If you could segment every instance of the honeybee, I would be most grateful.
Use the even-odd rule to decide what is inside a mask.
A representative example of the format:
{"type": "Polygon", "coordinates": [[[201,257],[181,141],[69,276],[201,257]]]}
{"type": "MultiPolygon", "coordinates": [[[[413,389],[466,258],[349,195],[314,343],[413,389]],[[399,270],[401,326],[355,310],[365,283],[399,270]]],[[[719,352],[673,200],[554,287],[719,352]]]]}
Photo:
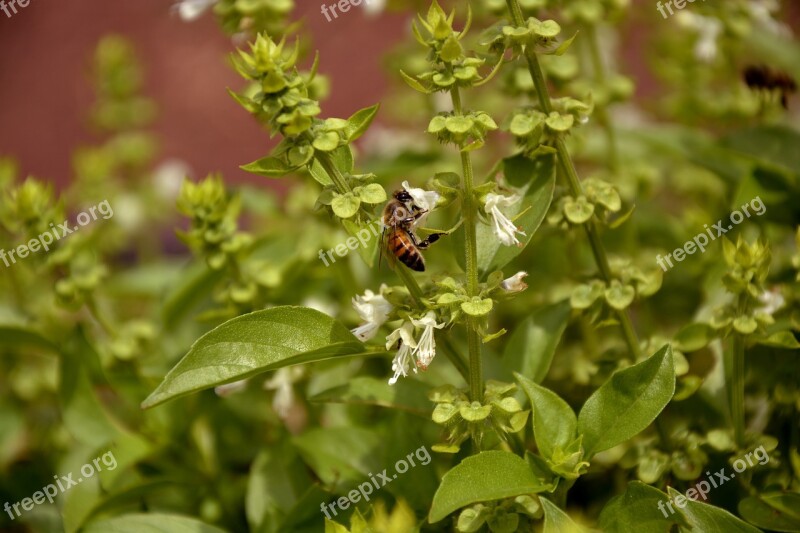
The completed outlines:
{"type": "Polygon", "coordinates": [[[404,188],[394,192],[392,198],[385,206],[382,216],[384,245],[393,255],[409,268],[420,273],[425,270],[425,262],[420,250],[426,249],[440,238],[445,233],[434,233],[424,240],[419,240],[413,230],[413,223],[424,215],[427,211],[414,204],[412,196],[404,188]]]}
{"type": "Polygon", "coordinates": [[[788,95],[797,91],[797,85],[794,79],[788,74],[784,72],[776,70],[772,70],[768,67],[763,65],[746,67],[743,73],[743,77],[746,84],[752,89],[762,89],[766,91],[779,91],[781,104],[786,109],[788,109],[788,95]]]}

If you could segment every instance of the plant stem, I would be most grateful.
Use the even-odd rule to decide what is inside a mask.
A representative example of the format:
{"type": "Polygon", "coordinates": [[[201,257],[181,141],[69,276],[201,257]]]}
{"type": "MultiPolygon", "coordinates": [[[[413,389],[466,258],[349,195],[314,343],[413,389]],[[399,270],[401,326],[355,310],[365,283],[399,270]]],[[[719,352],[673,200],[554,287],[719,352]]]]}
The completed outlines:
{"type": "MultiPolygon", "coordinates": [[[[477,216],[477,208],[474,193],[474,177],[471,159],[469,152],[460,150],[463,175],[463,207],[462,211],[465,229],[466,269],[467,292],[470,297],[478,296],[479,289],[479,281],[477,261],[477,236],[476,232],[477,216]]],[[[467,323],[467,334],[469,358],[469,379],[470,397],[472,401],[481,401],[483,396],[483,385],[481,347],[481,339],[474,319],[470,318],[467,323]]],[[[463,115],[463,111],[459,87],[453,87],[450,91],[454,113],[458,115],[463,115]]]]}
{"type": "MultiPolygon", "coordinates": [[[[526,47],[524,52],[535,87],[540,106],[545,114],[549,114],[552,110],[551,99],[537,55],[533,49],[526,47]]],[[[584,225],[597,267],[602,277],[607,284],[611,282],[613,278],[605,249],[600,238],[597,226],[593,220],[589,220],[584,225]]],[[[571,194],[576,197],[584,195],[583,188],[563,137],[559,136],[555,144],[560,165],[567,179],[571,194]]],[[[639,343],[629,315],[626,310],[620,310],[616,312],[631,358],[635,361],[640,355],[639,343]]],[[[523,25],[522,12],[517,0],[506,0],[514,24],[518,26],[523,25]]]]}
{"type": "Polygon", "coordinates": [[[330,155],[326,152],[316,151],[315,156],[326,172],[331,178],[334,184],[340,193],[344,194],[352,191],[340,171],[334,164],[330,155]]]}
{"type": "Polygon", "coordinates": [[[736,332],[733,336],[732,373],[730,398],[731,404],[731,413],[733,424],[735,441],[739,449],[743,449],[745,444],[744,433],[745,423],[744,400],[745,376],[745,363],[744,354],[745,338],[736,332]]]}
{"type": "MultiPolygon", "coordinates": [[[[423,296],[422,290],[413,275],[403,265],[399,264],[395,270],[398,276],[408,289],[411,297],[414,302],[420,309],[424,309],[423,296]]],[[[323,152],[317,152],[318,160],[339,190],[350,190],[341,174],[334,164],[329,155],[323,152]],[[340,187],[340,183],[344,188],[340,187]]],[[[454,348],[448,342],[442,343],[440,338],[440,349],[456,368],[466,381],[469,381],[469,371],[464,361],[454,348]]]]}

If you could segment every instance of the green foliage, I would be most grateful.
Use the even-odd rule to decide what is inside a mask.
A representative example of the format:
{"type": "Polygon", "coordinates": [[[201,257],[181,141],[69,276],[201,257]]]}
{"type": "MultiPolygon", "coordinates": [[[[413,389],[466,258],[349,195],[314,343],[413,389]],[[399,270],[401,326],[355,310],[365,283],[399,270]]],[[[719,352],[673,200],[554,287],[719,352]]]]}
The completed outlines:
{"type": "MultiPolygon", "coordinates": [[[[218,0],[207,5],[180,3],[178,13],[191,19],[206,8],[239,48],[230,62],[245,81],[230,96],[265,128],[263,156],[240,168],[281,183],[233,186],[217,173],[195,181],[186,163],[156,164],[160,144],[148,129],[157,114],[132,44],[117,35],[102,38],[89,65],[96,101],[86,112],[99,138],[73,152],[73,183],[63,189],[25,173],[11,157],[0,160],[0,502],[23,502],[63,475],[94,463],[97,473],[7,524],[6,511],[0,513],[2,531],[224,531],[357,533],[570,531],[800,531],[800,463],[797,423],[800,406],[800,218],[800,135],[789,121],[796,103],[788,91],[747,88],[736,68],[762,62],[799,76],[800,52],[769,5],[740,0],[689,4],[669,20],[625,0],[482,0],[431,4],[411,25],[411,36],[387,55],[390,88],[377,104],[331,118],[324,108],[329,83],[318,73],[336,50],[313,55],[313,25],[292,20],[292,0],[218,0]],[[614,71],[621,52],[614,42],[630,43],[628,16],[647,22],[652,70],[663,82],[656,96],[636,89],[633,78],[614,71]],[[29,243],[105,201],[114,211],[26,256],[29,243]],[[175,229],[185,248],[180,258],[162,237],[175,229]],[[382,209],[390,200],[401,222],[384,219],[382,209]],[[419,243],[420,261],[404,241],[419,243]]],[[[391,0],[388,8],[410,15],[418,4],[391,0]]]]}

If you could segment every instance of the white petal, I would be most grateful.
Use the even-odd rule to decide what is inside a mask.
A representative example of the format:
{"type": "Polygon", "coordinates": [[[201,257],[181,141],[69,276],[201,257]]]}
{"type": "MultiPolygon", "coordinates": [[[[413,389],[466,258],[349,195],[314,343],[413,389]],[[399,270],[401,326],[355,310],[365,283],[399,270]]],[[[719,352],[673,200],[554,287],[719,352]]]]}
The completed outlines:
{"type": "Polygon", "coordinates": [[[218,0],[183,0],[176,6],[182,20],[189,22],[197,19],[209,8],[215,4],[218,0]]]}
{"type": "Polygon", "coordinates": [[[529,275],[524,271],[520,271],[513,276],[504,280],[501,284],[501,287],[505,290],[511,292],[519,292],[523,290],[527,289],[528,285],[522,280],[529,275]]]}

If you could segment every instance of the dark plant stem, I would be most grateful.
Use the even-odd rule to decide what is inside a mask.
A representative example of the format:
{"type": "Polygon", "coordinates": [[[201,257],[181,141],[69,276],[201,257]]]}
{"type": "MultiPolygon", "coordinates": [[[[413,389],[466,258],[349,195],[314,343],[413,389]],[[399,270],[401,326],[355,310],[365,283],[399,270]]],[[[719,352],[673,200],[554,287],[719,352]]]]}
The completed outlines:
{"type": "Polygon", "coordinates": [[[732,373],[730,397],[731,405],[731,413],[734,431],[734,438],[738,448],[743,450],[745,443],[744,433],[745,423],[744,398],[745,380],[745,338],[740,334],[736,333],[733,335],[732,358],[732,373]]]}
{"type": "MultiPolygon", "coordinates": [[[[479,281],[477,261],[477,237],[476,230],[478,205],[477,207],[474,194],[474,179],[472,163],[469,152],[461,150],[460,154],[463,174],[463,188],[462,211],[465,229],[466,269],[467,292],[470,297],[477,296],[479,291],[479,281]]],[[[481,350],[481,340],[474,318],[469,318],[467,325],[467,335],[469,359],[469,380],[470,397],[472,401],[481,401],[483,396],[483,384],[481,350]]],[[[463,111],[460,92],[457,86],[450,90],[454,113],[458,115],[463,115],[463,111]]]]}
{"type": "MultiPolygon", "coordinates": [[[[612,281],[613,277],[606,252],[599,235],[598,227],[594,220],[589,220],[583,225],[587,235],[597,267],[603,280],[608,284],[612,281]]],[[[539,103],[544,113],[549,114],[552,110],[551,99],[537,55],[533,49],[526,47],[524,53],[536,90],[539,103]]],[[[559,136],[556,141],[555,146],[562,171],[566,177],[571,194],[575,197],[584,195],[583,188],[563,137],[559,136]]],[[[615,310],[625,340],[628,347],[630,358],[634,361],[640,357],[640,346],[631,320],[626,310],[615,310]]],[[[514,24],[520,26],[524,24],[522,13],[518,0],[506,0],[514,24]]]]}

